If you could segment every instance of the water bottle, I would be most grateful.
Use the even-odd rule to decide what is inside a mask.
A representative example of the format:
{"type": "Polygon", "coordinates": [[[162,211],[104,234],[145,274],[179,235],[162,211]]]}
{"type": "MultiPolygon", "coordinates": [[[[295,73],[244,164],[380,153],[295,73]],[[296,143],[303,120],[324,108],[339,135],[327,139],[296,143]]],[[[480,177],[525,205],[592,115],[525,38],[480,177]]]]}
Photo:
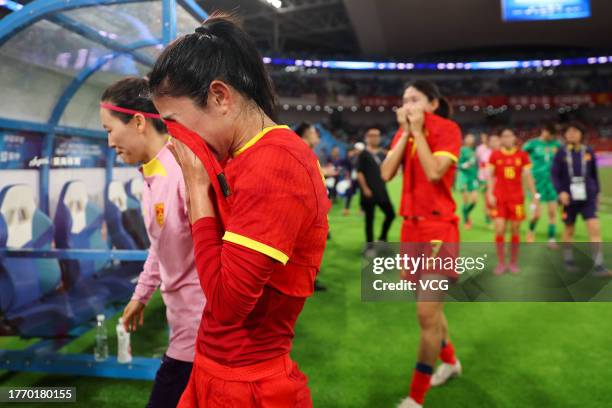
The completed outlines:
{"type": "Polygon", "coordinates": [[[132,362],[132,357],[130,341],[130,333],[126,331],[124,324],[123,318],[119,318],[116,328],[118,344],[118,348],[117,359],[119,363],[126,364],[132,362]]]}
{"type": "Polygon", "coordinates": [[[96,334],[94,354],[95,361],[105,361],[108,357],[109,352],[108,349],[108,337],[106,328],[105,323],[105,316],[102,314],[97,315],[96,334]]]}

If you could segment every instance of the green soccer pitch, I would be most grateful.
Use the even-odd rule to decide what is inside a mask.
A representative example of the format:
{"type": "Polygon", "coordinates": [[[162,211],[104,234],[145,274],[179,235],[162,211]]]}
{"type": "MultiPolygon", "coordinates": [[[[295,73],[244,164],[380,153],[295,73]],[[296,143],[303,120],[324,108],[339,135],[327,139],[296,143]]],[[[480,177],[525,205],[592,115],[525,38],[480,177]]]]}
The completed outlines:
{"type": "MultiPolygon", "coordinates": [[[[464,375],[439,388],[431,389],[425,407],[601,407],[610,405],[612,349],[610,339],[612,331],[612,303],[454,303],[445,305],[453,342],[464,367],[464,375]]],[[[298,321],[292,355],[309,378],[315,407],[392,407],[407,394],[418,343],[418,333],[414,303],[362,303],[360,293],[361,250],[364,237],[362,217],[358,214],[358,197],[354,198],[351,216],[342,216],[340,204],[335,205],[329,217],[332,235],[327,247],[320,279],[329,289],[325,292],[318,292],[308,301],[298,321]]],[[[146,403],[152,382],[0,372],[0,386],[76,386],[78,402],[67,407],[142,407],[146,403]]],[[[159,357],[164,352],[167,335],[163,305],[158,293],[145,310],[145,326],[131,337],[134,355],[159,357]]],[[[612,241],[612,194],[612,169],[602,169],[601,178],[604,184],[604,205],[600,214],[605,242],[612,241]]],[[[469,231],[462,231],[461,240],[468,242],[491,242],[494,234],[483,222],[482,207],[480,203],[473,213],[474,227],[469,231]]],[[[65,352],[92,352],[94,335],[92,330],[65,348],[65,352]]],[[[32,342],[11,338],[0,338],[0,348],[21,348],[32,342]]],[[[116,354],[115,319],[108,321],[110,353],[116,354]]],[[[577,241],[587,241],[586,231],[580,219],[577,226],[577,241]]],[[[392,227],[391,240],[398,240],[401,221],[398,217],[392,227]]],[[[398,178],[389,186],[397,205],[400,183],[398,178]]],[[[538,239],[544,241],[546,224],[545,217],[538,227],[538,239]]],[[[382,213],[377,213],[377,225],[382,221],[382,213]]]]}

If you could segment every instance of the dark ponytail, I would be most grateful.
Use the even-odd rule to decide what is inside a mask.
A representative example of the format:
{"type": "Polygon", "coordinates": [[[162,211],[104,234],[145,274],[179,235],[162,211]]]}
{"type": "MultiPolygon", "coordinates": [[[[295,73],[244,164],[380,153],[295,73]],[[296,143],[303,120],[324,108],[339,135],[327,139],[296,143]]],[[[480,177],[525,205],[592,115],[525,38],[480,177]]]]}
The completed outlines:
{"type": "Polygon", "coordinates": [[[301,122],[295,129],[295,133],[302,138],[303,138],[307,130],[311,128],[313,126],[311,123],[307,122],[301,122]]]}
{"type": "Polygon", "coordinates": [[[216,79],[226,82],[243,95],[252,100],[271,118],[275,120],[276,100],[271,81],[253,39],[239,26],[233,16],[215,11],[195,32],[181,37],[168,46],[159,57],[149,77],[149,81],[152,93],[158,96],[189,97],[202,107],[206,105],[210,83],[216,79]]]}
{"type": "MultiPolygon", "coordinates": [[[[149,85],[146,79],[133,77],[129,77],[118,81],[108,87],[104,92],[101,98],[101,102],[107,102],[119,107],[143,112],[156,114],[158,113],[150,97],[149,85]]],[[[153,125],[157,132],[162,133],[168,132],[162,120],[157,119],[147,118],[153,125]]],[[[132,119],[134,115],[110,110],[111,115],[115,116],[124,123],[128,123],[132,119]]]]}
{"type": "Polygon", "coordinates": [[[413,87],[422,93],[426,95],[427,99],[431,102],[437,100],[439,105],[435,112],[435,114],[445,118],[450,118],[452,115],[452,108],[450,104],[447,99],[443,97],[437,85],[431,81],[423,80],[417,80],[407,86],[406,88],[413,87]]]}

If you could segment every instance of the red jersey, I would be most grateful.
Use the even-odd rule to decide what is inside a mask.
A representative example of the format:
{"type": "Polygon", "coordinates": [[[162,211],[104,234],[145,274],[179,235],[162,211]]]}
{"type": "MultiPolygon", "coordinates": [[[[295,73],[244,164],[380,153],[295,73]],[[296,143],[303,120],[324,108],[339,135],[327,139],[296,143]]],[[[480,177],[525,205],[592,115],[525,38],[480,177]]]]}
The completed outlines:
{"type": "Polygon", "coordinates": [[[489,166],[493,168],[494,186],[494,194],[497,200],[503,202],[522,203],[524,200],[524,194],[522,178],[523,169],[530,168],[531,164],[529,156],[526,152],[515,147],[509,150],[505,149],[497,150],[493,151],[489,160],[489,166]]]}
{"type": "MultiPolygon", "coordinates": [[[[439,220],[456,220],[455,211],[456,207],[451,190],[454,180],[456,169],[456,164],[461,146],[462,140],[460,128],[455,122],[430,113],[425,113],[424,125],[426,133],[426,140],[434,156],[443,156],[451,158],[453,163],[439,182],[430,182],[427,177],[420,163],[413,138],[410,136],[407,144],[403,162],[403,183],[400,215],[409,218],[439,220]]],[[[392,141],[391,148],[395,147],[403,131],[400,127],[392,141]]]]}
{"type": "Polygon", "coordinates": [[[219,231],[215,241],[215,230],[222,227],[212,218],[204,218],[194,223],[193,230],[196,261],[202,285],[208,301],[204,310],[196,351],[221,364],[233,367],[252,365],[290,352],[294,330],[294,325],[307,297],[313,293],[315,278],[320,268],[328,232],[327,214],[331,205],[318,165],[316,156],[298,136],[284,125],[266,129],[252,139],[229,160],[224,169],[230,193],[226,200],[229,208],[224,221],[225,231],[219,231]]]}

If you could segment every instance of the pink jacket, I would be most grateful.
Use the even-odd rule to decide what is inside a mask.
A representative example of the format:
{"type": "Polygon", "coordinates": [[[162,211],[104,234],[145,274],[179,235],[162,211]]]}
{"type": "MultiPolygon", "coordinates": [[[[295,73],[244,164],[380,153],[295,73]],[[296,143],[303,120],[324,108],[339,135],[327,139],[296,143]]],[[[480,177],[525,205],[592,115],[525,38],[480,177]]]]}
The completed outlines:
{"type": "Polygon", "coordinates": [[[151,243],[149,253],[132,298],[146,304],[159,285],[166,308],[167,319],[170,327],[170,340],[166,355],[174,359],[185,361],[193,361],[197,333],[206,299],[201,287],[194,261],[193,244],[186,204],[185,188],[181,169],[166,145],[154,159],[142,166],[141,171],[145,180],[142,202],[145,224],[151,243]]]}

